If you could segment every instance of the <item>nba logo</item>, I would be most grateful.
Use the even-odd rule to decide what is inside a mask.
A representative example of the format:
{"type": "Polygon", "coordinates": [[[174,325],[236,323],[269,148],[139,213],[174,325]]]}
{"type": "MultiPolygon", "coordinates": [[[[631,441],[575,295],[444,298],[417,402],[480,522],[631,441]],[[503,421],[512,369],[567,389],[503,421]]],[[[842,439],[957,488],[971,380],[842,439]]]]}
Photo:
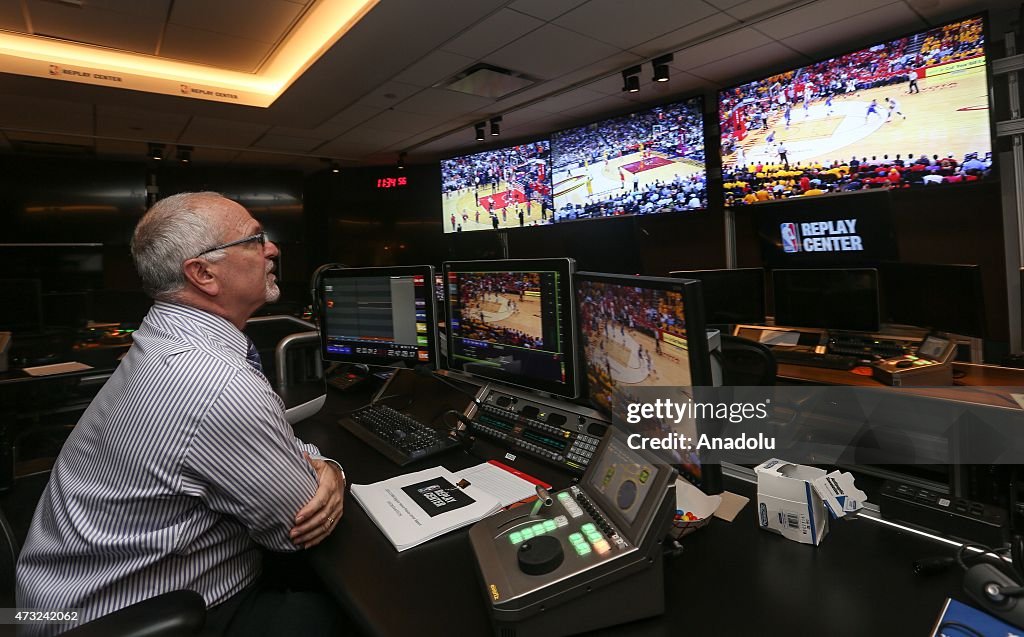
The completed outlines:
{"type": "Polygon", "coordinates": [[[795,223],[787,223],[780,224],[782,243],[782,247],[786,253],[793,253],[801,251],[799,237],[795,223]]]}

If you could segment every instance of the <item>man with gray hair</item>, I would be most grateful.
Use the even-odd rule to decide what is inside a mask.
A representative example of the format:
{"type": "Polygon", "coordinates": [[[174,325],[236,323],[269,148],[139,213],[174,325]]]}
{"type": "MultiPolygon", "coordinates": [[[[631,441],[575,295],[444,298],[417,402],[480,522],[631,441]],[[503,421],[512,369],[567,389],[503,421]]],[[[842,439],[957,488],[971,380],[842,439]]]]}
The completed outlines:
{"type": "MultiPolygon", "coordinates": [[[[208,607],[208,628],[231,635],[335,634],[337,609],[325,594],[274,591],[260,582],[263,548],[283,553],[317,545],[333,531],[343,512],[344,474],[339,465],[322,458],[316,448],[297,439],[285,418],[283,405],[262,373],[255,347],[242,331],[249,317],[264,303],[276,301],[280,294],[272,267],[279,250],[245,208],[216,193],[176,194],[157,203],[141,218],[132,237],[131,253],[145,289],[156,301],[134,336],[133,346],[81,418],[62,449],[34,515],[18,564],[17,601],[20,608],[81,608],[81,621],[88,621],[169,590],[188,589],[201,593],[208,607]]],[[[32,626],[40,635],[58,632],[71,626],[32,626]]]]}

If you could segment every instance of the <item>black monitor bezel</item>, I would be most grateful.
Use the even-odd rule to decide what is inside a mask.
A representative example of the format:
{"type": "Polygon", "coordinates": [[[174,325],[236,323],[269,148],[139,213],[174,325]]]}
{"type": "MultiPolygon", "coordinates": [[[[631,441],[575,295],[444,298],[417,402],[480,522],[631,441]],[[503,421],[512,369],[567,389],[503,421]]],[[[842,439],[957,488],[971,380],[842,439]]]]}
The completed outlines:
{"type": "MultiPolygon", "coordinates": [[[[691,279],[637,276],[582,271],[577,273],[575,293],[582,281],[591,281],[616,285],[636,286],[640,283],[648,284],[655,289],[675,291],[682,293],[687,323],[687,335],[691,380],[691,386],[713,386],[714,382],[706,326],[704,322],[704,308],[700,281],[691,279]],[[695,339],[690,337],[691,330],[697,331],[702,337],[695,339]],[[708,361],[702,367],[698,361],[708,361]]],[[[722,489],[722,473],[720,464],[712,461],[707,454],[702,454],[700,462],[701,474],[699,478],[670,463],[663,463],[673,467],[677,473],[706,493],[719,493],[722,489]]],[[[581,379],[581,400],[610,419],[611,415],[606,413],[590,396],[583,347],[579,346],[579,367],[581,379]]],[[[582,337],[578,337],[578,342],[582,344],[582,337]]],[[[698,431],[702,427],[698,421],[698,431]]]]}
{"type": "MultiPolygon", "coordinates": [[[[707,212],[711,207],[709,199],[712,188],[708,179],[709,169],[708,146],[708,123],[705,111],[706,100],[704,94],[690,94],[671,98],[640,108],[634,108],[598,119],[549,132],[548,139],[550,143],[549,158],[550,180],[554,183],[554,159],[557,136],[571,131],[600,125],[621,118],[648,112],[656,109],[683,103],[696,102],[701,116],[701,137],[705,150],[704,168],[705,188],[705,205],[700,208],[680,211],[662,210],[644,215],[636,213],[628,215],[619,215],[571,220],[567,219],[558,220],[546,225],[555,225],[568,222],[588,222],[631,217],[695,213],[707,212]]],[[[552,216],[554,220],[558,208],[555,202],[554,189],[552,184],[552,216]]]]}
{"type": "Polygon", "coordinates": [[[884,262],[878,266],[880,292],[882,303],[883,318],[892,324],[907,325],[974,338],[985,338],[987,334],[987,315],[985,310],[984,281],[979,264],[949,264],[906,262],[884,262]],[[894,314],[894,299],[901,293],[893,287],[893,274],[902,275],[907,279],[913,270],[918,270],[923,278],[941,277],[955,271],[970,275],[975,285],[971,285],[970,294],[956,298],[954,302],[973,308],[975,315],[968,320],[972,325],[961,331],[963,326],[941,321],[937,323],[933,320],[922,322],[931,324],[918,324],[905,320],[909,317],[905,314],[894,314]]]}
{"type": "Polygon", "coordinates": [[[437,316],[434,287],[434,267],[430,265],[351,268],[340,267],[327,269],[319,274],[316,293],[319,309],[318,320],[320,339],[321,357],[325,362],[362,364],[377,366],[393,366],[397,363],[404,363],[408,366],[424,366],[434,369],[438,368],[439,350],[437,340],[437,316]],[[343,355],[327,352],[326,306],[323,288],[326,280],[332,277],[338,278],[395,277],[423,276],[429,282],[426,307],[427,313],[427,346],[431,359],[428,363],[417,359],[390,358],[360,354],[343,355]]]}
{"type": "MultiPolygon", "coordinates": [[[[760,272],[760,307],[761,311],[759,320],[740,320],[731,324],[762,324],[766,323],[767,311],[767,305],[766,282],[767,276],[765,268],[761,267],[752,267],[750,268],[736,268],[714,269],[692,270],[676,270],[669,273],[672,278],[691,279],[702,281],[702,288],[704,280],[699,277],[703,273],[735,273],[756,272],[760,272]]],[[[706,303],[705,305],[705,326],[710,325],[720,325],[720,323],[714,323],[708,320],[706,303]]]]}
{"type": "Polygon", "coordinates": [[[790,327],[798,327],[824,329],[837,332],[878,332],[881,328],[881,300],[880,279],[878,269],[871,267],[864,268],[780,268],[771,270],[771,285],[773,305],[773,317],[775,325],[790,327]],[[791,324],[780,321],[778,314],[778,287],[776,279],[776,273],[783,272],[798,272],[802,273],[819,272],[835,272],[848,273],[861,271],[874,273],[875,322],[870,329],[863,329],[825,325],[803,324],[791,324]]]}
{"type": "MultiPolygon", "coordinates": [[[[700,289],[700,282],[692,279],[638,276],[583,271],[576,273],[576,284],[574,288],[574,296],[580,283],[590,281],[615,285],[639,287],[650,287],[654,289],[679,292],[683,295],[684,309],[686,313],[691,382],[692,386],[709,386],[713,384],[704,318],[703,298],[700,289]],[[703,338],[694,340],[690,338],[690,331],[695,324],[703,338]],[[708,360],[708,365],[703,369],[695,369],[695,356],[698,360],[708,360]],[[699,314],[699,319],[691,322],[690,307],[699,314]]],[[[584,393],[580,395],[594,408],[603,411],[590,397],[589,389],[584,381],[584,393]]],[[[580,347],[580,369],[583,369],[583,353],[580,347]]],[[[585,374],[580,375],[585,378],[585,374]]]]}
{"type": "Polygon", "coordinates": [[[531,390],[571,399],[578,398],[580,390],[580,381],[577,367],[578,359],[576,315],[574,296],[575,260],[567,258],[489,260],[467,261],[447,261],[442,264],[445,286],[445,304],[444,313],[447,348],[446,369],[531,390]],[[519,271],[556,271],[566,281],[559,293],[558,304],[567,316],[562,328],[566,343],[563,352],[566,368],[566,382],[562,383],[533,379],[524,382],[524,376],[495,371],[492,375],[464,371],[463,366],[456,363],[455,334],[451,327],[452,305],[450,275],[454,273],[499,272],[519,271]]]}
{"type": "MultiPolygon", "coordinates": [[[[992,92],[995,85],[993,69],[993,57],[996,53],[991,35],[991,22],[989,10],[982,10],[968,13],[941,23],[911,30],[877,41],[872,41],[826,56],[816,57],[798,66],[787,65],[774,67],[774,72],[762,72],[749,76],[743,81],[733,83],[714,92],[716,104],[715,110],[718,154],[721,158],[722,153],[721,114],[722,94],[742,86],[781,74],[799,70],[807,66],[830,60],[905,38],[960,22],[980,18],[982,22],[988,106],[988,138],[991,155],[991,176],[986,180],[977,183],[991,183],[1000,181],[1000,166],[999,162],[995,119],[993,115],[995,104],[992,92]]],[[[791,197],[786,199],[750,204],[736,203],[726,206],[731,209],[777,205],[789,201],[798,201],[801,197],[791,197]]],[[[978,185],[965,182],[957,184],[940,184],[928,187],[929,191],[940,188],[972,187],[978,185]]],[[[837,193],[831,193],[828,197],[836,196],[857,195],[872,191],[870,188],[856,191],[837,193]]],[[[724,176],[726,172],[722,161],[718,166],[724,176]]],[[[908,192],[918,192],[924,189],[909,189],[908,192]]]]}

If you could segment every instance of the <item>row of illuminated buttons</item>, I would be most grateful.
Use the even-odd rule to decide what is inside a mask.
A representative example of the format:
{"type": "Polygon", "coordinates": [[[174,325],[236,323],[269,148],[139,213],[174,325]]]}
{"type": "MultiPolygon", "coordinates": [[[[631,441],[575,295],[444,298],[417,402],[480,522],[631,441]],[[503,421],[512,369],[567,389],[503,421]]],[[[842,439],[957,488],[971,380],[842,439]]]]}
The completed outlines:
{"type": "Polygon", "coordinates": [[[557,497],[563,506],[569,513],[574,518],[580,517],[583,513],[583,511],[576,502],[568,493],[563,491],[563,492],[558,493],[557,497]]]}
{"type": "Polygon", "coordinates": [[[510,533],[509,538],[511,543],[516,545],[522,542],[555,530],[568,525],[568,519],[564,516],[557,516],[556,518],[537,523],[532,526],[523,528],[518,531],[510,533]]]}
{"type": "Polygon", "coordinates": [[[591,548],[600,555],[602,555],[610,551],[610,545],[599,532],[594,531],[588,532],[584,531],[584,533],[576,533],[570,534],[569,539],[578,555],[582,556],[591,552],[591,548]],[[583,538],[585,533],[586,539],[583,538]]]}

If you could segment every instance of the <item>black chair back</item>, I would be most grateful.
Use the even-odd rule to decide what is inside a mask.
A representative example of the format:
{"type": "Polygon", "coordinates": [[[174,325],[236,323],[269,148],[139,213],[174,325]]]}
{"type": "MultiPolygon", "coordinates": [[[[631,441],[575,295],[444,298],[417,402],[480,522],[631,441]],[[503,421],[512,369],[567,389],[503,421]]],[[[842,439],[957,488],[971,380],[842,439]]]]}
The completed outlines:
{"type": "Polygon", "coordinates": [[[726,386],[770,386],[776,383],[777,364],[772,351],[764,345],[744,338],[728,335],[721,335],[721,353],[720,360],[722,367],[722,383],[726,386]]]}

